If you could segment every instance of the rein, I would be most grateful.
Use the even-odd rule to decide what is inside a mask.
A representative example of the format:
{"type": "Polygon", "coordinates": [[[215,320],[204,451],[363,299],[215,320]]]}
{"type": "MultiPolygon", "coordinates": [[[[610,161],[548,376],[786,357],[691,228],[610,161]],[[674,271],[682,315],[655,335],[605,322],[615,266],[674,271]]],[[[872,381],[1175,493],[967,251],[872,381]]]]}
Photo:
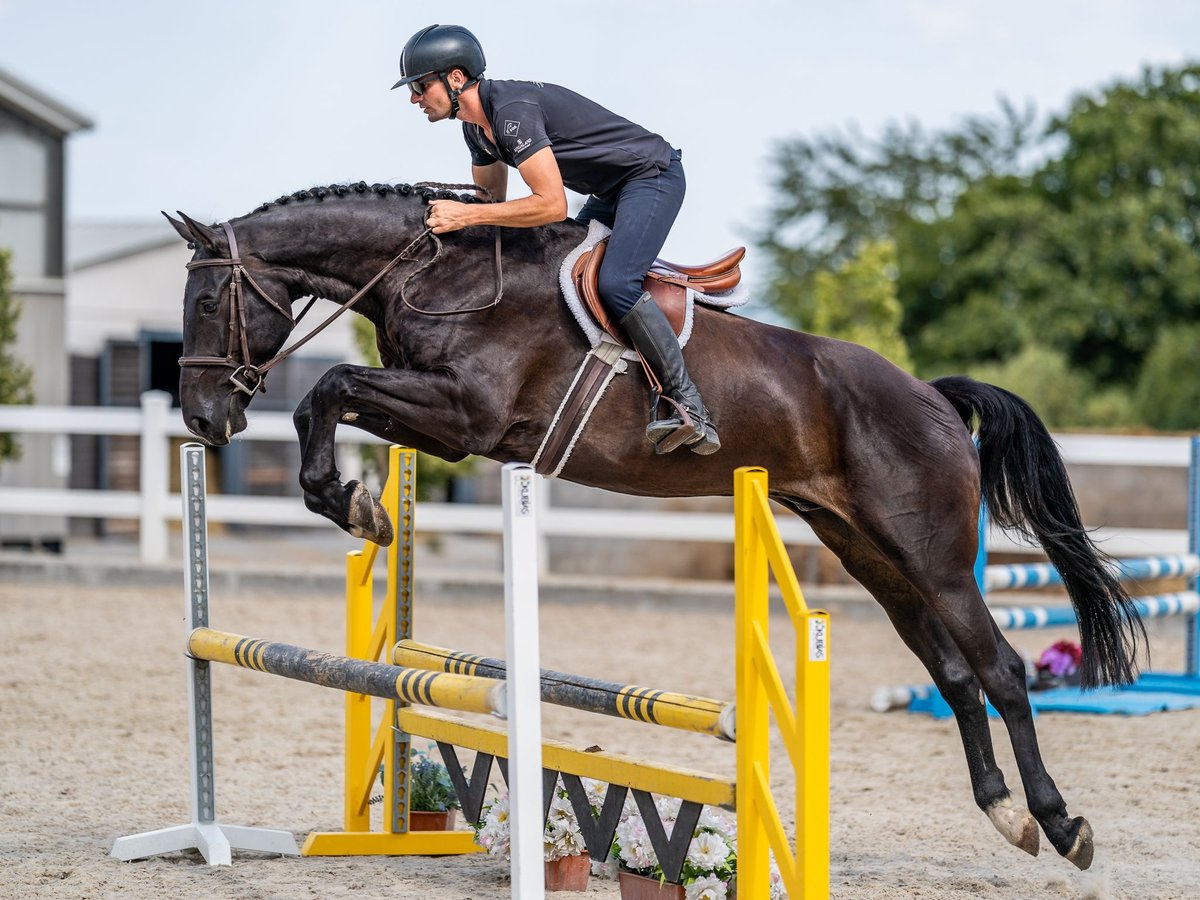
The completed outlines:
{"type": "MultiPolygon", "coordinates": [[[[428,316],[442,316],[457,315],[485,311],[498,305],[503,295],[503,274],[501,252],[501,228],[493,225],[495,234],[495,272],[497,291],[493,299],[488,303],[477,307],[453,310],[431,310],[417,307],[405,296],[405,290],[410,280],[430,266],[438,259],[442,251],[442,241],[427,227],[420,237],[428,235],[435,245],[434,256],[406,276],[400,287],[400,299],[406,307],[420,314],[428,316]]],[[[494,197],[488,189],[474,184],[453,184],[429,182],[421,182],[413,187],[428,187],[453,190],[462,189],[472,189],[483,192],[494,202],[494,197]]]]}
{"type": "MultiPolygon", "coordinates": [[[[407,275],[400,285],[400,298],[406,307],[422,315],[435,316],[454,315],[483,311],[497,306],[503,295],[503,278],[500,228],[495,226],[495,262],[497,293],[490,303],[475,308],[439,311],[423,309],[415,306],[405,297],[405,289],[412,278],[436,262],[442,251],[442,243],[428,226],[348,300],[301,339],[262,364],[253,365],[249,349],[243,279],[274,309],[289,320],[294,328],[318,299],[313,297],[299,315],[294,318],[289,308],[276,301],[256,282],[241,259],[236,236],[230,222],[221,222],[221,226],[229,244],[230,258],[195,260],[186,264],[188,270],[207,267],[231,267],[229,333],[226,356],[183,356],[177,362],[182,367],[224,367],[234,369],[228,378],[236,389],[252,397],[260,390],[265,391],[265,377],[268,371],[299,349],[351,308],[401,262],[414,261],[408,253],[428,235],[435,245],[434,255],[407,275]],[[234,355],[236,346],[241,352],[240,362],[234,355]]],[[[450,185],[422,183],[426,186],[452,188],[472,188],[491,194],[477,185],[450,185]]]]}

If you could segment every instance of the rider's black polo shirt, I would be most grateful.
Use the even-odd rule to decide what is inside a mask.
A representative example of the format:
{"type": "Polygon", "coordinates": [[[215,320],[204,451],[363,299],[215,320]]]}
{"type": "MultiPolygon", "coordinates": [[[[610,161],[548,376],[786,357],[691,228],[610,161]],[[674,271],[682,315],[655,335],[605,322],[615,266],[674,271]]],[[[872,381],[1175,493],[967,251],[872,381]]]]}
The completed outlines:
{"type": "Polygon", "coordinates": [[[662,137],[561,86],[539,82],[496,80],[482,80],[479,85],[480,100],[497,142],[493,146],[480,126],[464,122],[464,134],[475,166],[486,166],[499,160],[515,168],[544,147],[551,146],[566,187],[582,194],[608,195],[625,182],[661,171],[668,166],[673,149],[662,137]]]}

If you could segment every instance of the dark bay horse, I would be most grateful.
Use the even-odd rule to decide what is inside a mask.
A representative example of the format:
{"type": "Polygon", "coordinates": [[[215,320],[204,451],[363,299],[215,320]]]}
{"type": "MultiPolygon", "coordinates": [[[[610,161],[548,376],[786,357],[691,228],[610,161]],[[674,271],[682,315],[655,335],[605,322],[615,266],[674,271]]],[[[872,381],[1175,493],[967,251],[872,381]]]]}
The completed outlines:
{"type": "MultiPolygon", "coordinates": [[[[1083,869],[1093,860],[1092,829],[1082,817],[1072,818],[1041,760],[1026,690],[1024,663],[996,628],[973,578],[981,494],[996,521],[1039,541],[1063,576],[1081,626],[1084,684],[1123,683],[1133,679],[1140,624],[1126,595],[1083,528],[1061,458],[1045,427],[1026,403],[1002,389],[957,376],[923,383],[864,348],[698,307],[686,357],[720,428],[724,444],[717,455],[656,454],[643,435],[649,388],[639,372],[618,376],[604,396],[561,475],[573,481],[630,494],[658,496],[729,495],[735,466],[756,465],[769,470],[772,498],[802,517],[884,609],[905,642],[924,664],[957,716],[976,802],[1009,842],[1035,855],[1039,825],[1056,851],[1083,869]],[[1004,716],[1029,810],[1015,804],[995,760],[981,689],[1004,716]]],[[[334,432],[340,422],[453,461],[472,453],[500,461],[531,461],[589,345],[559,296],[558,265],[585,235],[573,220],[539,228],[502,230],[503,298],[496,306],[495,230],[481,227],[446,235],[437,263],[423,217],[433,189],[361,184],[301,191],[220,226],[170,220],[195,250],[185,291],[181,400],[185,423],[201,439],[220,446],[241,430],[261,373],[294,329],[292,302],[313,295],[346,304],[375,323],[383,368],[338,364],[321,377],[294,413],[302,454],[300,481],[307,506],[358,536],[390,541],[378,504],[359,483],[342,484],[334,459],[334,432]]]]}

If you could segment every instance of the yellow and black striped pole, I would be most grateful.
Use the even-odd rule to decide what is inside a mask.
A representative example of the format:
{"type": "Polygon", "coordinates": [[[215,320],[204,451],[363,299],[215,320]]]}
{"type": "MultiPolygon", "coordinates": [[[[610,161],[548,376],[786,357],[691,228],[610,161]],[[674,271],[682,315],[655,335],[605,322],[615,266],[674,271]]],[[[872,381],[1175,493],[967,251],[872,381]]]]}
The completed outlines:
{"type": "MultiPolygon", "coordinates": [[[[725,701],[631,685],[625,685],[572,674],[541,669],[541,698],[543,702],[601,714],[711,735],[727,741],[736,740],[734,705],[725,701]]],[[[459,675],[503,679],[507,676],[504,660],[479,656],[408,640],[400,640],[393,649],[392,659],[397,665],[459,675]]]]}
{"type": "Polygon", "coordinates": [[[393,700],[463,711],[505,715],[504,683],[495,679],[437,672],[342,657],[287,644],[271,642],[205,628],[196,628],[188,638],[187,651],[194,658],[237,666],[331,688],[393,700]]]}

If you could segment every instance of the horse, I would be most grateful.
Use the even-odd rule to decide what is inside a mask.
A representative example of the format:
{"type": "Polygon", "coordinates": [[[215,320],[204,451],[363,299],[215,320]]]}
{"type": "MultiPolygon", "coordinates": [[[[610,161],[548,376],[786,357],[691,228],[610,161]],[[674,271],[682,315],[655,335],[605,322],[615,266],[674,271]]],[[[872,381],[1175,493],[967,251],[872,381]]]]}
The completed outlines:
{"type": "MultiPolygon", "coordinates": [[[[627,494],[650,496],[730,495],[735,467],[763,466],[771,473],[771,498],[800,516],[883,608],[904,642],[919,658],[956,714],[975,802],[1006,840],[1033,856],[1039,851],[1038,826],[1057,852],[1082,870],[1093,860],[1093,830],[1084,817],[1072,817],[1042,761],[1026,689],[1024,662],[996,628],[973,576],[981,501],[998,524],[1039,542],[1062,575],[1081,628],[1083,686],[1130,683],[1146,635],[1132,603],[1086,531],[1058,449],[1032,407],[1010,392],[959,375],[922,382],[866,347],[697,307],[686,359],[723,435],[721,452],[704,458],[681,450],[660,456],[642,435],[649,389],[639,374],[619,375],[604,393],[560,475],[569,480],[627,494]],[[1025,793],[1025,807],[1015,801],[994,756],[983,694],[1005,721],[1025,793]]],[[[570,219],[538,228],[470,228],[437,238],[425,225],[426,202],[437,196],[475,202],[474,195],[425,186],[359,183],[297,191],[217,227],[166,216],[194,250],[183,299],[182,414],[190,431],[211,445],[223,445],[246,426],[246,409],[296,325],[293,302],[318,296],[353,309],[374,323],[382,368],[340,363],[321,376],[293,413],[302,455],[299,479],[306,505],[352,534],[385,543],[392,538],[383,509],[360,482],[342,483],[334,458],[334,432],[341,422],[453,462],[472,454],[503,462],[532,460],[589,345],[560,296],[559,264],[584,238],[586,228],[570,219]]]]}

